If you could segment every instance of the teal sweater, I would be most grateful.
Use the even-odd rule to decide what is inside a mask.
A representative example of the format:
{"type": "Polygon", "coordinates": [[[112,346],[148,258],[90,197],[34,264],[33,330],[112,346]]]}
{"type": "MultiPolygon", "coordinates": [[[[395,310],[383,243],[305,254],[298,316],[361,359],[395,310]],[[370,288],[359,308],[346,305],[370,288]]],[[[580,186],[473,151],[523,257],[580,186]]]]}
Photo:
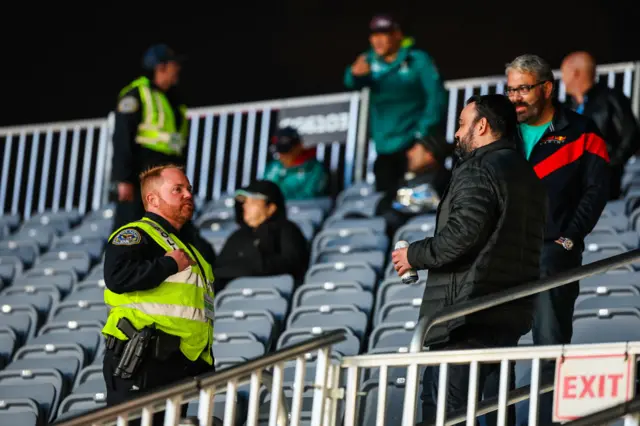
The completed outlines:
{"type": "Polygon", "coordinates": [[[391,63],[387,63],[371,50],[365,53],[371,68],[371,74],[355,78],[351,72],[351,65],[347,67],[344,79],[345,86],[351,90],[359,90],[364,87],[370,87],[370,136],[375,141],[376,151],[380,154],[394,153],[408,146],[416,136],[428,136],[433,130],[433,126],[439,126],[446,114],[448,96],[440,77],[438,71],[429,55],[425,52],[414,48],[412,39],[405,39],[396,59],[391,63]]]}

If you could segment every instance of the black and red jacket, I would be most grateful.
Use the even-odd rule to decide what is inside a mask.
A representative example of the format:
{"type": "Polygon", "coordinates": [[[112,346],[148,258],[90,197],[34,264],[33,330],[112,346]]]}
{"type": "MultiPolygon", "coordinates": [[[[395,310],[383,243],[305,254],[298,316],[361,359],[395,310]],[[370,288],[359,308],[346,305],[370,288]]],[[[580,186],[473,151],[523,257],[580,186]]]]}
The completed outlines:
{"type": "MultiPolygon", "coordinates": [[[[553,241],[561,237],[569,238],[577,245],[583,246],[585,237],[590,233],[596,224],[609,198],[609,157],[606,144],[599,130],[591,119],[556,104],[554,117],[550,126],[532,151],[529,160],[538,176],[546,186],[549,200],[545,241],[553,241]]],[[[524,154],[521,134],[519,132],[518,149],[524,154]]]]}

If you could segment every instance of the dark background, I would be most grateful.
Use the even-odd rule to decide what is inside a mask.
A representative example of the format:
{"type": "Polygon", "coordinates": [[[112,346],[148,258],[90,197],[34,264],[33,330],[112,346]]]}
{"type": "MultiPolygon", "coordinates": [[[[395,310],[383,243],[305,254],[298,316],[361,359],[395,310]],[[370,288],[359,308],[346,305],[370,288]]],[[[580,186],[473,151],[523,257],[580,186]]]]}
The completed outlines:
{"type": "Polygon", "coordinates": [[[640,23],[634,2],[596,1],[546,4],[537,2],[475,2],[396,0],[378,4],[374,2],[300,0],[290,2],[238,3],[236,10],[227,2],[191,3],[170,3],[176,10],[165,13],[155,2],[145,11],[124,8],[108,17],[101,12],[91,15],[94,19],[78,25],[52,19],[47,26],[32,32],[26,22],[22,31],[6,28],[1,31],[3,56],[0,79],[3,83],[1,125],[7,125],[102,117],[114,107],[118,91],[138,75],[140,58],[145,48],[152,43],[165,42],[191,58],[182,75],[181,92],[191,107],[344,91],[342,80],[345,66],[367,47],[367,26],[372,13],[392,13],[402,21],[407,34],[415,37],[418,46],[431,54],[445,79],[451,79],[501,74],[505,63],[521,53],[538,53],[557,68],[565,54],[575,49],[589,49],[600,63],[640,60],[640,23]]]}

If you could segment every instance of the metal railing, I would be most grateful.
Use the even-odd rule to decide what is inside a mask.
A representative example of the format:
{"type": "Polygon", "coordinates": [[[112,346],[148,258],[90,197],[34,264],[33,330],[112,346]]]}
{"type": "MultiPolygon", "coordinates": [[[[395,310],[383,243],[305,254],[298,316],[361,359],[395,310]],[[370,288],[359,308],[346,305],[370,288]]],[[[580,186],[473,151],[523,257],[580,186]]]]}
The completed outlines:
{"type": "Polygon", "coordinates": [[[307,354],[317,351],[315,385],[312,412],[312,424],[322,424],[326,415],[330,415],[333,407],[325,403],[328,398],[327,389],[335,384],[335,367],[330,364],[331,354],[331,346],[345,340],[345,330],[336,330],[244,363],[212,374],[204,375],[180,382],[120,404],[88,413],[57,423],[56,426],[112,425],[115,421],[118,426],[126,426],[131,419],[141,418],[141,426],[150,426],[154,412],[165,411],[165,425],[177,425],[180,418],[180,406],[193,400],[199,400],[198,413],[199,425],[211,426],[214,416],[213,401],[216,393],[226,392],[226,397],[223,422],[225,426],[235,425],[235,398],[239,385],[246,383],[250,384],[247,426],[257,426],[259,418],[260,390],[264,379],[263,370],[272,369],[273,378],[270,389],[269,426],[299,425],[302,411],[302,396],[307,354]],[[296,365],[291,411],[288,416],[284,411],[282,395],[284,363],[288,361],[295,361],[296,365]]]}
{"type": "MultiPolygon", "coordinates": [[[[346,187],[371,177],[376,154],[373,144],[367,139],[369,91],[363,91],[190,109],[188,113],[190,132],[187,157],[187,173],[199,198],[214,199],[262,176],[267,162],[269,137],[280,124],[278,119],[284,110],[313,114],[314,108],[336,107],[341,110],[340,119],[346,130],[340,140],[331,140],[318,145],[317,158],[325,163],[335,177],[334,186],[346,187]]],[[[0,128],[0,212],[29,218],[35,213],[78,210],[82,213],[97,210],[106,203],[111,174],[113,114],[99,119],[0,128]]],[[[457,118],[465,100],[473,94],[503,93],[505,76],[488,77],[445,81],[449,99],[446,121],[446,138],[452,143],[457,118]]],[[[640,73],[640,61],[597,66],[598,79],[606,79],[608,86],[619,88],[632,99],[633,109],[638,116],[640,108],[640,85],[636,76],[640,73]]],[[[564,100],[565,92],[562,82],[558,80],[558,97],[564,100]]]]}

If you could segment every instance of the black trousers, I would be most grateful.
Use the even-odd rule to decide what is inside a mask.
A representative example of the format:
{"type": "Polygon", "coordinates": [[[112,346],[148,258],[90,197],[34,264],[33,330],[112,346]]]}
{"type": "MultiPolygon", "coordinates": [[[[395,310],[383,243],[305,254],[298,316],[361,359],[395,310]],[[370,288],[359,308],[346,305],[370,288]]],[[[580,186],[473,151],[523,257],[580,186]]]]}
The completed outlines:
{"type": "MultiPolygon", "coordinates": [[[[452,331],[448,342],[431,346],[429,350],[458,350],[495,348],[516,346],[520,336],[506,334],[500,330],[462,328],[452,331]]],[[[467,406],[470,368],[470,364],[448,364],[448,381],[446,407],[447,416],[454,412],[467,406]]],[[[434,424],[436,419],[438,391],[439,367],[434,366],[425,368],[423,379],[422,395],[423,417],[421,425],[434,424]]],[[[500,363],[483,363],[479,365],[478,380],[478,396],[480,401],[487,377],[500,371],[500,363]]],[[[515,425],[515,409],[512,405],[508,411],[507,425],[515,425]]],[[[487,424],[491,425],[496,423],[496,414],[487,417],[487,424]]],[[[513,388],[514,376],[514,368],[512,364],[510,378],[510,388],[513,388]]]]}
{"type": "MultiPolygon", "coordinates": [[[[200,360],[193,362],[184,357],[181,352],[177,352],[166,360],[162,361],[150,357],[142,363],[137,373],[130,379],[115,378],[113,375],[120,359],[112,350],[106,350],[103,365],[103,371],[107,392],[106,398],[107,406],[113,406],[143,395],[143,394],[185,379],[209,372],[213,372],[215,368],[200,360]]],[[[164,421],[164,411],[154,414],[153,421],[153,426],[162,426],[164,421]]],[[[187,403],[181,407],[181,416],[186,417],[187,403]]],[[[129,422],[129,425],[140,425],[139,419],[129,422]]]]}
{"type": "Polygon", "coordinates": [[[610,187],[609,200],[616,200],[620,198],[622,194],[621,193],[622,180],[624,173],[624,166],[612,166],[610,169],[610,187]]]}
{"type": "MultiPolygon", "coordinates": [[[[571,344],[573,329],[573,317],[576,300],[579,294],[579,280],[566,285],[541,293],[537,296],[533,327],[532,332],[534,345],[548,345],[571,344]]],[[[575,244],[572,250],[568,251],[558,244],[553,242],[546,242],[541,257],[541,277],[547,277],[571,269],[578,267],[582,264],[582,248],[581,244],[575,244]]],[[[553,393],[547,393],[540,396],[540,404],[539,421],[540,425],[547,425],[552,424],[553,393]]],[[[541,383],[553,381],[555,373],[555,362],[548,361],[541,364],[541,383]]]]}
{"type": "Polygon", "coordinates": [[[395,187],[400,179],[402,179],[407,170],[407,158],[406,154],[408,147],[396,152],[388,154],[378,154],[374,164],[374,170],[376,191],[381,192],[385,192],[395,187]]]}

